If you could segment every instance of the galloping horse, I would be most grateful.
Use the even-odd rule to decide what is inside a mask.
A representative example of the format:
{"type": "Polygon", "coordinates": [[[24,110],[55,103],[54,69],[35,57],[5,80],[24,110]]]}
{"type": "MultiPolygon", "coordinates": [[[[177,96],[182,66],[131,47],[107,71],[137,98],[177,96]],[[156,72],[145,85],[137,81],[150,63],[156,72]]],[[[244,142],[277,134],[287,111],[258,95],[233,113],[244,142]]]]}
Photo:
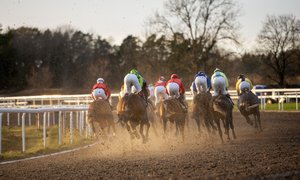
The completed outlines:
{"type": "Polygon", "coordinates": [[[174,98],[170,98],[165,100],[160,103],[159,112],[160,118],[161,118],[163,122],[164,134],[166,133],[166,129],[167,121],[170,121],[170,123],[174,123],[175,121],[176,131],[176,135],[180,132],[182,136],[182,140],[184,141],[184,130],[185,120],[187,116],[187,111],[186,113],[178,99],[174,98]]]}
{"type": "Polygon", "coordinates": [[[233,109],[233,106],[228,98],[220,93],[221,94],[211,99],[211,108],[215,123],[217,124],[217,126],[219,133],[220,137],[223,143],[222,132],[220,126],[220,120],[222,120],[225,130],[225,134],[227,134],[228,141],[230,138],[229,133],[229,129],[231,128],[233,135],[234,140],[236,137],[233,124],[233,117],[232,113],[233,109]]]}
{"type": "Polygon", "coordinates": [[[195,120],[197,124],[199,134],[200,132],[200,124],[205,125],[206,129],[207,127],[208,132],[211,132],[211,129],[216,130],[218,130],[217,129],[214,124],[212,116],[209,105],[212,98],[212,97],[211,93],[207,92],[201,92],[196,95],[193,100],[193,109],[192,116],[195,120]],[[200,123],[201,119],[205,120],[203,121],[205,122],[200,123]]]}
{"type": "Polygon", "coordinates": [[[139,95],[135,94],[129,94],[131,95],[126,95],[119,100],[117,107],[117,113],[120,121],[122,125],[125,125],[132,139],[136,138],[139,139],[141,134],[143,139],[143,143],[146,143],[148,140],[148,136],[150,125],[147,115],[146,104],[143,99],[139,95]],[[143,130],[144,125],[148,126],[147,127],[146,131],[146,135],[144,135],[143,130]],[[140,126],[140,131],[139,129],[140,134],[137,132],[136,128],[139,124],[140,126]]]}
{"type": "Polygon", "coordinates": [[[249,117],[252,113],[254,117],[255,129],[259,128],[259,131],[262,131],[260,118],[259,103],[258,97],[254,94],[248,89],[244,89],[238,99],[238,106],[239,110],[241,113],[246,119],[248,124],[253,125],[253,123],[250,119],[249,117]]]}
{"type": "Polygon", "coordinates": [[[89,105],[88,112],[87,124],[89,124],[93,131],[94,135],[97,139],[100,134],[105,137],[106,139],[107,135],[104,129],[107,127],[109,128],[108,130],[108,132],[112,126],[113,130],[114,135],[116,132],[115,125],[111,108],[108,101],[100,99],[94,101],[89,105]],[[99,130],[95,127],[100,127],[99,130]],[[98,124],[98,126],[95,125],[98,124]]]}

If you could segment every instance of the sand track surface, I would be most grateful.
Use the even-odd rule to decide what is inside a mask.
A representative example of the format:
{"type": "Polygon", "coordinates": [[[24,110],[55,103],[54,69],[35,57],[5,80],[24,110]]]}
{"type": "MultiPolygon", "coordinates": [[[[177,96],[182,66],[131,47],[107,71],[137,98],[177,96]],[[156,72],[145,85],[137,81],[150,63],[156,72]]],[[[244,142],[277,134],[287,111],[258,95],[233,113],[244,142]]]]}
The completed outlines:
{"type": "Polygon", "coordinates": [[[0,165],[0,179],[103,179],[129,179],[227,179],[281,179],[285,178],[294,179],[300,179],[300,113],[272,112],[271,113],[265,112],[261,113],[263,132],[258,134],[237,111],[234,114],[234,122],[237,139],[228,141],[222,144],[217,134],[209,136],[205,131],[197,135],[195,124],[192,120],[189,124],[189,127],[185,129],[186,135],[186,141],[182,143],[180,137],[174,137],[174,132],[170,132],[167,138],[162,138],[162,132],[159,128],[159,135],[155,136],[152,130],[150,133],[150,139],[148,144],[142,144],[140,140],[130,141],[128,133],[118,126],[117,137],[105,142],[89,148],[74,152],[55,156],[3,165],[0,165]]]}

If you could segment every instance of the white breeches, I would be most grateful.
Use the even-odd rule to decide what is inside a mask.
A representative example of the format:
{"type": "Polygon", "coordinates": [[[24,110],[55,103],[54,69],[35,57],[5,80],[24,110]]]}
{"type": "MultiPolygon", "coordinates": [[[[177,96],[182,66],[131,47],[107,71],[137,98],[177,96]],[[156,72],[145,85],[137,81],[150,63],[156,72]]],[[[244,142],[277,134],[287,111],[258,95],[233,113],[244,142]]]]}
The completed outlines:
{"type": "Polygon", "coordinates": [[[133,90],[131,86],[134,86],[136,90],[137,94],[138,93],[141,91],[141,87],[138,80],[137,76],[133,74],[127,74],[124,78],[124,87],[125,93],[131,94],[132,90],[133,90]]]}
{"type": "Polygon", "coordinates": [[[168,83],[167,87],[167,91],[168,91],[170,97],[174,97],[179,98],[180,95],[179,90],[179,85],[177,83],[171,82],[172,83],[168,83]]]}
{"type": "Polygon", "coordinates": [[[104,90],[102,88],[98,88],[94,90],[93,90],[92,94],[95,100],[98,99],[102,99],[106,100],[107,98],[107,97],[104,90]]]}
{"type": "Polygon", "coordinates": [[[168,95],[166,93],[166,88],[163,86],[157,86],[157,88],[156,86],[154,90],[155,100],[155,107],[161,100],[161,96],[163,99],[167,99],[168,97],[168,95]]]}
{"type": "Polygon", "coordinates": [[[219,76],[217,77],[215,77],[212,82],[212,85],[214,89],[214,95],[212,96],[216,96],[220,94],[219,93],[220,91],[222,95],[226,95],[227,94],[226,87],[226,81],[223,77],[219,76]]]}
{"type": "Polygon", "coordinates": [[[198,93],[203,92],[207,92],[207,78],[203,76],[198,76],[194,79],[196,80],[194,81],[196,86],[197,92],[198,93]]]}
{"type": "Polygon", "coordinates": [[[195,92],[193,88],[193,82],[191,86],[190,85],[190,90],[194,98],[197,94],[197,92],[195,92]]]}
{"type": "Polygon", "coordinates": [[[244,90],[244,89],[248,89],[251,90],[250,87],[250,83],[246,81],[242,81],[239,86],[240,92],[244,90]]]}

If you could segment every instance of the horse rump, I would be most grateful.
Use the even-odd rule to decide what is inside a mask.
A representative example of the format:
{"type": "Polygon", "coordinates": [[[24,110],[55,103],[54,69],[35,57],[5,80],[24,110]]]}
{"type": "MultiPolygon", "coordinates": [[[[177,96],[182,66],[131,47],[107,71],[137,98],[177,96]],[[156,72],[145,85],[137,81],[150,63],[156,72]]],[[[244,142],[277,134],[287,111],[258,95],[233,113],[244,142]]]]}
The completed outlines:
{"type": "Polygon", "coordinates": [[[104,131],[104,128],[111,127],[113,128],[114,134],[116,133],[113,116],[112,111],[110,105],[108,101],[99,99],[92,102],[89,106],[88,111],[88,115],[87,122],[92,128],[95,135],[102,131],[101,133],[106,134],[104,131]],[[99,130],[100,131],[96,130],[96,127],[95,124],[98,124],[99,128],[99,130]]]}

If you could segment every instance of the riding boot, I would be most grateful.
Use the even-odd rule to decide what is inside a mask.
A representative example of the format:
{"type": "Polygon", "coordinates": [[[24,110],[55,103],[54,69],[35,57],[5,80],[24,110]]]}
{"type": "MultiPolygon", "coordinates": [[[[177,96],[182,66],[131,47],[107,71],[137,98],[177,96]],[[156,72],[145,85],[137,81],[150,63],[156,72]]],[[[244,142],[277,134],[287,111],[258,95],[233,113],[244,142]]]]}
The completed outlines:
{"type": "Polygon", "coordinates": [[[106,99],[106,100],[110,106],[111,110],[113,110],[113,107],[110,103],[108,99],[106,99]]]}
{"type": "Polygon", "coordinates": [[[184,98],[178,98],[180,103],[182,106],[185,113],[188,111],[187,105],[185,103],[183,99],[184,98]]]}
{"type": "Polygon", "coordinates": [[[234,103],[231,98],[229,93],[228,92],[225,96],[227,97],[232,105],[233,107],[234,105],[234,103]]]}
{"type": "Polygon", "coordinates": [[[140,90],[139,94],[144,101],[147,108],[148,104],[148,101],[143,92],[141,91],[140,90]]]}

